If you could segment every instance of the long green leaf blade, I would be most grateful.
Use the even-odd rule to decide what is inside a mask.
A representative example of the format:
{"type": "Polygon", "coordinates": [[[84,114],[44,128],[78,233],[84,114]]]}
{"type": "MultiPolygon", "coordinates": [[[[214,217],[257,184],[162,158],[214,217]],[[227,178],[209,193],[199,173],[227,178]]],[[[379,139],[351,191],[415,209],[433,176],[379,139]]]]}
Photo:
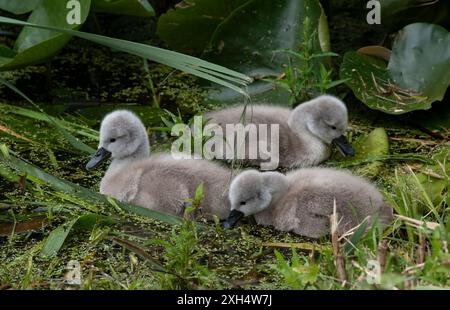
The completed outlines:
{"type": "Polygon", "coordinates": [[[200,59],[195,57],[140,43],[107,37],[90,33],[83,32],[56,27],[47,26],[29,23],[9,18],[0,17],[0,23],[27,26],[62,32],[71,35],[75,36],[101,44],[120,51],[132,54],[154,61],[164,64],[214,82],[226,87],[230,88],[241,93],[246,93],[237,86],[245,86],[252,82],[252,78],[238,72],[229,69],[200,59]],[[199,70],[199,68],[209,69],[217,72],[223,74],[222,78],[218,78],[199,70]],[[235,82],[237,85],[230,84],[235,82]]]}
{"type": "MultiPolygon", "coordinates": [[[[111,204],[106,196],[65,180],[62,180],[45,172],[41,169],[11,154],[8,155],[9,159],[2,153],[0,153],[0,161],[4,163],[15,170],[21,171],[26,173],[28,177],[33,177],[47,184],[56,190],[71,194],[83,200],[92,201],[109,205],[111,204]]],[[[171,224],[180,224],[180,218],[172,215],[165,214],[142,207],[118,201],[116,203],[122,210],[158,220],[164,222],[171,224]]]]}

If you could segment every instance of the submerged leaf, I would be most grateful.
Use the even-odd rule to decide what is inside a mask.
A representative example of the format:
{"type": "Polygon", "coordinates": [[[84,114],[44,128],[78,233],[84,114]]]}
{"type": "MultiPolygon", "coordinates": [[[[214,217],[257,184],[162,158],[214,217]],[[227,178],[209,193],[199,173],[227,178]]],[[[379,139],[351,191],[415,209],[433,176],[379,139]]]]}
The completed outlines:
{"type": "Polygon", "coordinates": [[[371,108],[391,114],[401,114],[416,110],[425,110],[430,108],[432,103],[437,100],[442,100],[447,89],[450,84],[450,35],[447,30],[437,25],[421,23],[416,23],[407,26],[399,32],[394,42],[388,66],[384,61],[354,52],[346,52],[340,71],[340,78],[348,79],[347,84],[352,90],[357,98],[371,108]]]}

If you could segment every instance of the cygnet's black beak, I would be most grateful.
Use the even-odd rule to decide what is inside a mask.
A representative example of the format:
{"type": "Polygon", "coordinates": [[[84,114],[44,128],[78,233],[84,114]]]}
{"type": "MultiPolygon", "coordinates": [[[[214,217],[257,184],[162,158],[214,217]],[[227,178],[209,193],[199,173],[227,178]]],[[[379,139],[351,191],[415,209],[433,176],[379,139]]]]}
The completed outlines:
{"type": "Polygon", "coordinates": [[[86,164],[86,168],[87,170],[91,170],[95,168],[101,163],[105,160],[109,158],[111,156],[111,152],[107,151],[105,148],[102,147],[97,150],[97,151],[92,157],[88,163],[86,164]]]}
{"type": "Polygon", "coordinates": [[[343,156],[353,156],[355,155],[355,151],[344,135],[341,135],[341,136],[333,140],[332,139],[332,144],[336,147],[343,156]]]}
{"type": "Polygon", "coordinates": [[[228,229],[233,228],[240,219],[244,217],[244,213],[235,209],[231,211],[227,219],[223,222],[222,227],[224,229],[228,229]]]}

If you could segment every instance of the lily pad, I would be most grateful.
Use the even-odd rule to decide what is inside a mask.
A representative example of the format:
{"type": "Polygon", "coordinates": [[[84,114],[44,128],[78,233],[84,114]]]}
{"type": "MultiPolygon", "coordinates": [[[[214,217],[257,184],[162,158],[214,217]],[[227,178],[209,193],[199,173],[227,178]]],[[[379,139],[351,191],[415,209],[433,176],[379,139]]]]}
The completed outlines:
{"type": "Polygon", "coordinates": [[[417,23],[405,27],[397,36],[393,45],[391,58],[388,67],[389,72],[393,79],[394,83],[398,84],[402,88],[415,90],[427,97],[427,101],[431,102],[443,99],[446,90],[450,83],[450,33],[442,27],[433,24],[417,23]]]}
{"type": "MultiPolygon", "coordinates": [[[[304,22],[307,17],[310,21],[310,28],[316,31],[316,37],[313,42],[313,52],[329,51],[330,46],[327,20],[319,2],[315,0],[280,0],[275,2],[268,0],[235,0],[231,1],[219,0],[194,0],[180,4],[174,10],[170,10],[159,19],[157,33],[171,48],[196,54],[202,54],[204,58],[212,62],[217,63],[247,74],[256,80],[248,86],[247,91],[253,101],[283,104],[288,104],[289,94],[286,89],[263,80],[264,78],[280,76],[289,62],[287,55],[279,50],[291,50],[298,51],[303,40],[303,32],[304,22]]],[[[210,91],[208,101],[227,103],[242,102],[245,97],[239,94],[234,93],[223,87],[208,83],[204,86],[210,91]]],[[[314,68],[319,70],[319,63],[327,65],[328,58],[317,58],[313,60],[314,68]]],[[[301,69],[301,64],[293,63],[301,69]]]]}
{"type": "Polygon", "coordinates": [[[382,60],[352,52],[346,52],[340,71],[340,79],[348,79],[347,84],[353,91],[356,97],[371,108],[391,114],[401,114],[416,110],[424,110],[429,109],[434,101],[443,99],[446,90],[450,82],[450,34],[442,27],[430,24],[417,23],[405,27],[397,36],[393,46],[390,60],[388,65],[382,60]]]}
{"type": "MultiPolygon", "coordinates": [[[[216,30],[211,40],[211,49],[204,55],[207,59],[244,73],[254,78],[255,82],[248,87],[248,91],[253,101],[287,104],[288,91],[271,83],[262,81],[263,78],[280,76],[288,64],[288,56],[279,50],[289,50],[298,51],[303,41],[303,27],[306,19],[310,20],[310,28],[318,35],[313,39],[312,49],[315,54],[329,48],[328,26],[323,11],[319,2],[315,0],[284,0],[275,2],[267,0],[260,1],[251,1],[235,10],[232,15],[221,23],[216,30]]],[[[211,89],[210,100],[232,103],[237,102],[242,102],[243,97],[229,92],[223,92],[223,88],[211,89]]],[[[327,67],[327,58],[315,58],[313,67],[319,71],[319,64],[323,63],[327,67]]],[[[302,64],[294,61],[293,65],[301,68],[302,64]]]]}
{"type": "Polygon", "coordinates": [[[171,9],[159,17],[157,28],[157,33],[160,38],[173,49],[182,52],[193,54],[201,54],[208,45],[215,31],[220,24],[226,20],[241,6],[252,1],[248,0],[192,0],[187,2],[182,2],[184,5],[177,5],[175,9],[171,9]]]}
{"type": "MultiPolygon", "coordinates": [[[[0,57],[0,70],[9,70],[41,62],[51,57],[56,53],[70,40],[71,36],[63,33],[41,29],[28,27],[24,27],[15,42],[14,51],[18,53],[13,58],[5,57],[0,57]]],[[[27,22],[50,26],[60,27],[68,29],[75,29],[79,27],[77,24],[69,25],[66,19],[68,12],[65,1],[43,0],[32,10],[27,22]]],[[[91,1],[89,0],[79,0],[81,9],[80,15],[82,24],[88,16],[91,1]]]]}

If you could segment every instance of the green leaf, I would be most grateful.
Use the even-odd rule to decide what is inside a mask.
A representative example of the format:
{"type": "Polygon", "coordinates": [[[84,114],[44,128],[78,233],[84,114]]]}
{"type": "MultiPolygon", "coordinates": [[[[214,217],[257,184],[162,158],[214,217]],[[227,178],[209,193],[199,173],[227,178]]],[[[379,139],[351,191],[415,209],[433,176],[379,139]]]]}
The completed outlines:
{"type": "MultiPolygon", "coordinates": [[[[369,159],[373,157],[381,156],[389,154],[389,139],[386,132],[384,128],[376,128],[367,135],[363,137],[355,143],[355,147],[356,153],[355,160],[362,160],[369,159]]],[[[375,161],[358,168],[355,171],[357,174],[373,178],[377,176],[382,166],[382,162],[378,161],[375,161]]]]}
{"type": "Polygon", "coordinates": [[[62,246],[64,242],[71,230],[74,224],[78,221],[79,217],[70,221],[59,226],[50,233],[45,242],[40,253],[42,257],[50,258],[55,256],[62,246]]]}
{"type": "MultiPolygon", "coordinates": [[[[53,56],[57,52],[70,40],[71,36],[66,34],[56,32],[37,28],[24,27],[18,37],[15,43],[14,50],[18,53],[15,57],[8,60],[3,59],[0,63],[0,70],[9,70],[41,62],[53,56]]],[[[67,1],[41,0],[30,15],[28,21],[30,23],[36,23],[47,26],[55,27],[59,27],[67,29],[74,29],[79,27],[79,25],[68,25],[66,17],[70,10],[66,8],[67,1]]],[[[79,0],[81,9],[80,15],[82,24],[85,21],[89,12],[90,4],[90,0],[79,0]]]]}
{"type": "Polygon", "coordinates": [[[124,15],[150,17],[155,15],[154,9],[147,0],[92,0],[92,10],[96,12],[124,15]]]}
{"type": "Polygon", "coordinates": [[[253,80],[249,77],[240,73],[212,63],[190,56],[144,44],[118,39],[111,38],[99,35],[71,30],[58,27],[46,26],[24,22],[10,18],[0,17],[0,23],[4,23],[16,25],[25,25],[42,29],[48,29],[79,37],[88,40],[110,47],[116,50],[136,55],[140,57],[161,63],[219,84],[235,91],[243,95],[248,95],[241,87],[246,85],[253,80]],[[207,69],[223,76],[218,77],[201,70],[207,69]]]}
{"type": "Polygon", "coordinates": [[[367,226],[368,222],[367,221],[363,221],[358,228],[352,235],[350,239],[346,242],[344,246],[344,250],[347,256],[352,254],[358,242],[361,240],[365,233],[367,226]]]}
{"type": "MultiPolygon", "coordinates": [[[[287,104],[289,94],[285,87],[261,80],[268,77],[277,76],[282,73],[287,62],[287,54],[274,52],[281,49],[298,50],[302,41],[303,23],[307,16],[312,22],[311,28],[317,30],[318,36],[314,44],[315,52],[329,51],[329,38],[327,21],[319,2],[315,0],[280,0],[275,3],[269,0],[232,0],[195,0],[187,2],[183,5],[162,15],[158,23],[158,35],[173,48],[187,52],[199,54],[203,52],[203,57],[209,60],[248,74],[258,80],[248,86],[248,91],[254,101],[287,104]]],[[[225,102],[229,103],[242,102],[243,97],[222,87],[217,87],[207,84],[210,94],[210,100],[221,103],[225,102]]],[[[319,63],[326,60],[314,60],[319,63]]]]}
{"type": "Polygon", "coordinates": [[[226,20],[241,6],[252,1],[248,0],[191,0],[188,2],[183,2],[184,5],[178,6],[174,9],[169,10],[159,18],[157,28],[157,35],[161,38],[172,48],[176,50],[192,54],[201,54],[208,45],[214,33],[219,25],[226,20]]]}
{"type": "Polygon", "coordinates": [[[0,9],[3,10],[7,11],[14,14],[22,14],[27,13],[33,10],[42,0],[18,0],[14,1],[10,0],[0,0],[0,9]]]}
{"type": "MultiPolygon", "coordinates": [[[[415,174],[411,173],[407,175],[406,182],[411,187],[416,199],[423,202],[419,207],[424,207],[417,211],[423,214],[437,208],[438,212],[446,199],[445,193],[450,185],[450,180],[446,177],[450,175],[450,146],[443,145],[440,150],[433,155],[434,164],[424,165],[415,174]]],[[[447,193],[447,202],[448,200],[448,191],[447,193]]]]}
{"type": "MultiPolygon", "coordinates": [[[[426,98],[418,96],[400,94],[404,97],[396,97],[391,89],[392,87],[399,88],[393,82],[389,75],[386,65],[382,60],[357,53],[352,51],[345,54],[343,62],[340,69],[340,78],[347,80],[346,84],[351,88],[356,97],[370,108],[391,114],[401,114],[420,109],[428,109],[431,105],[426,100],[426,98]]],[[[403,91],[408,92],[408,90],[403,91]]]]}
{"type": "MultiPolygon", "coordinates": [[[[268,0],[259,1],[249,1],[235,10],[229,17],[219,24],[211,39],[210,50],[204,55],[208,60],[221,64],[247,74],[257,80],[248,87],[248,91],[253,101],[283,104],[287,105],[289,93],[282,87],[259,80],[268,77],[278,76],[284,71],[289,58],[283,53],[276,53],[275,51],[285,49],[297,51],[303,41],[303,29],[305,18],[310,19],[311,29],[324,34],[328,32],[322,28],[327,27],[326,20],[321,20],[322,9],[318,0],[282,0],[275,2],[268,0]],[[320,22],[322,29],[317,31],[320,22]]],[[[210,94],[210,99],[221,103],[225,102],[230,103],[242,102],[242,97],[221,88],[212,88],[210,94]]],[[[321,46],[329,47],[329,42],[319,43],[319,38],[326,40],[328,35],[317,36],[313,43],[313,53],[323,52],[321,46]]],[[[313,61],[318,64],[326,60],[318,58],[313,61]]],[[[294,65],[301,67],[301,63],[295,60],[294,65]]]]}
{"type": "Polygon", "coordinates": [[[444,28],[433,24],[415,23],[404,28],[397,36],[394,42],[388,68],[390,75],[393,79],[394,83],[403,88],[415,90],[421,93],[421,95],[427,97],[427,101],[431,103],[437,100],[442,100],[447,89],[450,84],[450,33],[444,28]]]}
{"type": "MultiPolygon", "coordinates": [[[[438,208],[444,200],[444,192],[447,188],[448,184],[448,180],[438,179],[424,173],[416,173],[417,179],[421,186],[417,186],[417,184],[411,176],[407,182],[413,185],[411,186],[415,189],[414,193],[416,193],[419,199],[423,199],[423,194],[421,194],[421,189],[423,189],[433,205],[438,208]]],[[[439,171],[437,166],[429,166],[421,170],[432,171],[439,171]]],[[[434,208],[432,208],[418,210],[422,213],[425,213],[429,211],[434,208]]],[[[423,206],[427,206],[424,200],[423,206]]],[[[439,175],[438,173],[435,174],[439,175]]]]}
{"type": "Polygon", "coordinates": [[[64,243],[67,237],[73,228],[89,231],[93,229],[96,224],[105,225],[110,225],[114,223],[113,219],[109,217],[97,214],[92,213],[80,216],[74,219],[59,226],[50,233],[45,242],[40,253],[42,257],[49,258],[54,257],[58,252],[64,243]]]}
{"type": "Polygon", "coordinates": [[[204,197],[204,187],[203,182],[199,184],[196,189],[194,199],[194,203],[195,205],[199,205],[203,199],[204,197]]]}
{"type": "Polygon", "coordinates": [[[90,213],[82,216],[77,219],[79,220],[75,223],[74,228],[75,229],[81,230],[88,231],[92,230],[96,225],[112,225],[116,223],[116,221],[111,217],[98,214],[94,213],[90,213]]]}
{"type": "Polygon", "coordinates": [[[405,27],[397,36],[393,46],[390,60],[387,67],[384,61],[354,52],[347,52],[341,65],[340,74],[341,79],[348,79],[347,84],[352,90],[357,98],[371,108],[391,114],[401,114],[416,110],[425,110],[430,108],[432,103],[437,100],[442,100],[450,82],[450,34],[442,27],[430,24],[418,23],[405,27]]]}
{"type": "Polygon", "coordinates": [[[13,50],[3,45],[0,45],[0,57],[3,58],[11,58],[16,57],[14,56],[18,54],[13,50]]]}

